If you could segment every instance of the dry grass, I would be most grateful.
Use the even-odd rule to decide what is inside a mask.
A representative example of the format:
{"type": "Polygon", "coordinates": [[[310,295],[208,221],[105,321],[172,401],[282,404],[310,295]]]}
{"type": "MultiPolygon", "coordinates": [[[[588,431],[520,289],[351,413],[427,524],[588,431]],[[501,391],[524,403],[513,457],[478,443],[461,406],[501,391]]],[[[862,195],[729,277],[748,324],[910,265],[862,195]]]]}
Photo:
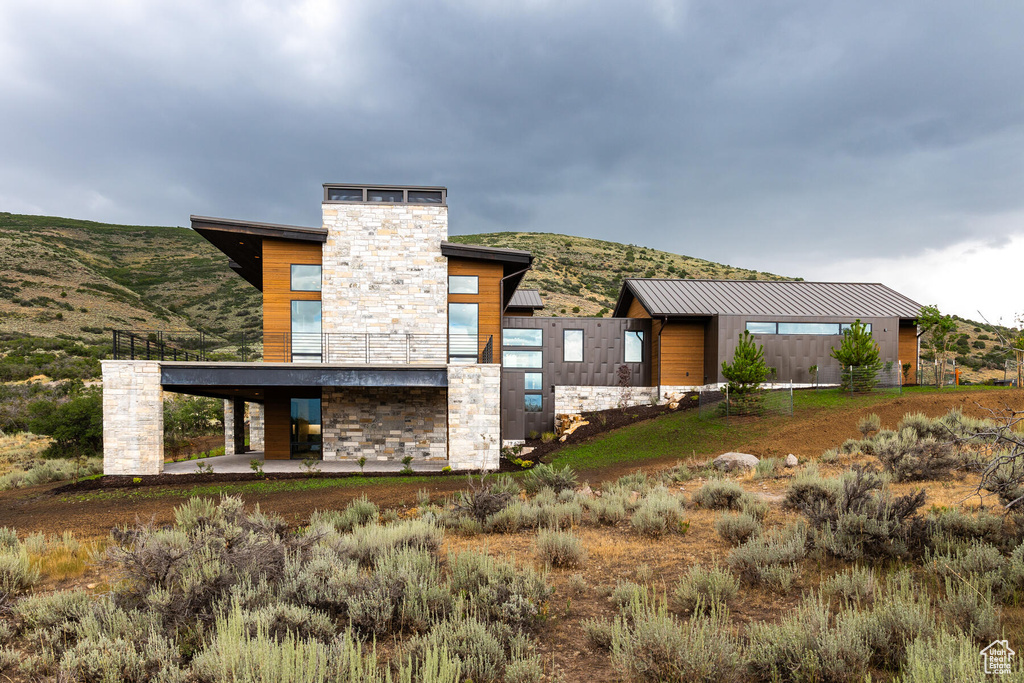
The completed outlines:
{"type": "Polygon", "coordinates": [[[11,471],[29,469],[33,463],[42,459],[42,454],[52,441],[50,437],[37,435],[25,432],[14,434],[0,434],[0,476],[11,471]]]}

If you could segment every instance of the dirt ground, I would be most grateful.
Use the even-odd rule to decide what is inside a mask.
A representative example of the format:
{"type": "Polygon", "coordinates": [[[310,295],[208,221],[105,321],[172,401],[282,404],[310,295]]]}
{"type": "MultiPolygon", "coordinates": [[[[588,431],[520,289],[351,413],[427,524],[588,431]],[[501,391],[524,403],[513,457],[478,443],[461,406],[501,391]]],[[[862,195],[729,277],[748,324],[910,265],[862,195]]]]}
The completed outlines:
{"type": "MultiPolygon", "coordinates": [[[[865,408],[848,411],[817,409],[789,418],[775,420],[767,435],[755,439],[741,449],[759,456],[784,456],[791,452],[802,458],[814,459],[827,449],[857,435],[856,423],[864,415],[878,413],[884,426],[891,427],[906,413],[922,412],[929,416],[942,415],[955,405],[961,407],[965,414],[983,417],[1007,408],[1024,411],[1024,393],[1016,390],[987,390],[942,393],[906,394],[865,408]]],[[[160,487],[163,496],[81,500],[79,496],[53,494],[62,484],[0,492],[0,525],[15,528],[21,535],[36,532],[57,534],[70,529],[82,540],[105,538],[113,527],[140,522],[167,523],[173,521],[173,510],[183,499],[174,492],[187,490],[195,484],[160,487]]],[[[433,497],[465,489],[465,479],[452,477],[411,484],[383,480],[368,487],[327,487],[314,490],[243,494],[248,504],[259,503],[263,509],[277,513],[293,524],[303,524],[313,510],[344,507],[350,500],[364,494],[383,508],[407,508],[415,505],[417,491],[424,488],[433,497]]],[[[639,469],[653,471],[674,463],[677,457],[647,461],[641,467],[634,463],[580,472],[580,478],[596,484],[639,469]]]]}

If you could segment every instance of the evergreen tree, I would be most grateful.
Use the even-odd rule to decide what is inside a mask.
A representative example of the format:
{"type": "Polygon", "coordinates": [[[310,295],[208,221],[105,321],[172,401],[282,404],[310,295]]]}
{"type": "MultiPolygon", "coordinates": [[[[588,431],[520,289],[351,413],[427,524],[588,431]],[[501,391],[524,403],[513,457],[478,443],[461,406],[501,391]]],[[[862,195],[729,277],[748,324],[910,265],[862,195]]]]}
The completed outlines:
{"type": "Polygon", "coordinates": [[[731,363],[722,362],[722,373],[729,383],[729,392],[736,394],[742,394],[756,391],[765,380],[770,371],[764,361],[763,346],[755,344],[753,336],[745,330],[740,335],[736,349],[731,363]]]}
{"type": "Polygon", "coordinates": [[[841,364],[841,388],[845,390],[868,391],[877,384],[877,374],[882,365],[879,354],[879,348],[865,324],[858,319],[843,333],[843,339],[839,348],[832,348],[830,355],[841,364]]]}

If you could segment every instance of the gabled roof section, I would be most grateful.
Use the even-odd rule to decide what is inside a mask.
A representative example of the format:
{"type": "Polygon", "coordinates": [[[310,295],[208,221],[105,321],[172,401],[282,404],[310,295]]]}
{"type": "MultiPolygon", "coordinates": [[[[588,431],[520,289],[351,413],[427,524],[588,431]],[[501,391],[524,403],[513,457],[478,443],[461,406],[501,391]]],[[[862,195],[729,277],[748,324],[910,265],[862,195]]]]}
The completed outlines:
{"type": "Polygon", "coordinates": [[[191,228],[208,240],[229,258],[229,266],[262,292],[262,265],[260,260],[262,253],[262,242],[264,238],[270,238],[325,243],[328,232],[323,228],[315,228],[199,216],[190,216],[191,228]]]}
{"type": "Polygon", "coordinates": [[[473,245],[469,245],[442,241],[441,246],[441,252],[445,257],[449,257],[501,262],[503,266],[503,309],[508,306],[519,284],[532,265],[533,257],[529,251],[473,245]]]}
{"type": "Polygon", "coordinates": [[[513,294],[507,306],[508,309],[520,309],[539,310],[544,308],[544,304],[538,290],[532,289],[517,289],[513,294]]]}
{"type": "Polygon", "coordinates": [[[921,305],[880,283],[855,283],[783,281],[671,279],[627,279],[623,284],[613,316],[625,316],[633,299],[637,299],[652,317],[675,317],[721,315],[825,316],[850,317],[886,317],[917,318],[921,305]]]}

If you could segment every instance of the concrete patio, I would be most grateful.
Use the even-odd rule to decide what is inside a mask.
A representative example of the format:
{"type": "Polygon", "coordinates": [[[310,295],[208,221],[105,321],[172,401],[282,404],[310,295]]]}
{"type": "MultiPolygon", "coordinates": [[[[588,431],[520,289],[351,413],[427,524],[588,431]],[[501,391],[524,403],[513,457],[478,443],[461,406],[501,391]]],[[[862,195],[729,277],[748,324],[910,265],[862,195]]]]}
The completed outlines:
{"type": "MultiPolygon", "coordinates": [[[[214,473],[252,473],[251,461],[255,459],[263,463],[263,471],[268,474],[275,473],[301,473],[306,471],[301,460],[265,460],[263,451],[251,451],[239,454],[227,455],[177,462],[168,462],[164,464],[164,474],[198,474],[197,463],[204,462],[212,467],[214,473]]],[[[356,461],[317,461],[317,470],[324,473],[360,473],[360,468],[356,461]]],[[[398,473],[405,467],[401,462],[368,460],[361,471],[368,473],[398,473]]],[[[440,472],[449,462],[442,460],[414,462],[410,465],[415,472],[440,472]]]]}

